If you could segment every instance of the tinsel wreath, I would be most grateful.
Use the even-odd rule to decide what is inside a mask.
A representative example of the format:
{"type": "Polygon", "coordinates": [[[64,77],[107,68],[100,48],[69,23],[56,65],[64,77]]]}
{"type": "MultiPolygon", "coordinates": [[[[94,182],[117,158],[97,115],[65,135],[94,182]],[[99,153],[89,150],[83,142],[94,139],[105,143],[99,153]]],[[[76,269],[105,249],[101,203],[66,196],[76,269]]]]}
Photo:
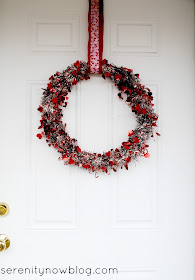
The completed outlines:
{"type": "Polygon", "coordinates": [[[72,86],[77,84],[80,80],[86,80],[90,79],[89,66],[86,62],[77,61],[62,72],[57,72],[49,78],[50,81],[43,93],[41,104],[37,110],[41,113],[40,128],[42,132],[38,133],[37,136],[40,140],[44,136],[49,146],[53,146],[58,151],[60,155],[59,159],[63,160],[65,165],[76,165],[81,168],[94,172],[102,171],[107,173],[111,169],[116,172],[118,168],[125,167],[128,171],[128,164],[131,160],[135,160],[140,156],[149,157],[147,140],[154,135],[154,129],[157,125],[158,115],[154,111],[152,102],[153,98],[152,93],[149,88],[141,85],[139,79],[139,74],[133,74],[133,70],[122,67],[118,67],[113,64],[109,64],[107,60],[102,60],[102,77],[110,79],[115,85],[119,91],[118,95],[120,99],[124,99],[126,103],[136,115],[137,125],[136,129],[128,132],[127,139],[123,142],[120,147],[112,149],[101,154],[97,153],[92,153],[88,151],[82,151],[78,144],[76,139],[71,138],[66,129],[66,124],[62,123],[63,111],[63,107],[66,107],[68,103],[68,95],[71,91],[72,86]]]}

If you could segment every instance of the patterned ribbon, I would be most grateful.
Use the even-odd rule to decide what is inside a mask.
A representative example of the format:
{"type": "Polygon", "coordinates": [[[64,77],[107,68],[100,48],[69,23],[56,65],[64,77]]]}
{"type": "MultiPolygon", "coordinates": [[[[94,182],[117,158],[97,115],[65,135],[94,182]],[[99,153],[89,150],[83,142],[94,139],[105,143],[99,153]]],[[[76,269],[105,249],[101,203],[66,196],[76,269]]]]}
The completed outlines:
{"type": "Polygon", "coordinates": [[[88,62],[90,69],[90,73],[102,73],[102,63],[103,43],[103,0],[89,0],[89,4],[88,23],[89,38],[88,47],[88,62]]]}

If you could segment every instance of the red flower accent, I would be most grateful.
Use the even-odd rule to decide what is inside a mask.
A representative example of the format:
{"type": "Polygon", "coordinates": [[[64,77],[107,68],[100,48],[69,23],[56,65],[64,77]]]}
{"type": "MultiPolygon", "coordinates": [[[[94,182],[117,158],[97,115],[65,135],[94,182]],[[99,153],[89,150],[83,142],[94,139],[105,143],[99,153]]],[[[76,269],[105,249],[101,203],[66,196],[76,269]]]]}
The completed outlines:
{"type": "Polygon", "coordinates": [[[140,109],[140,107],[138,103],[133,109],[137,111],[141,110],[140,109]]]}
{"type": "Polygon", "coordinates": [[[127,164],[123,165],[125,166],[126,170],[128,170],[128,165],[127,164]]]}
{"type": "Polygon", "coordinates": [[[128,146],[133,145],[129,142],[125,142],[122,144],[124,148],[128,150],[130,147],[128,146]]]}
{"type": "Polygon", "coordinates": [[[139,143],[139,141],[138,137],[135,137],[134,139],[134,143],[139,143]]]}
{"type": "Polygon", "coordinates": [[[82,166],[86,169],[90,168],[90,165],[87,163],[82,166]]]}
{"type": "Polygon", "coordinates": [[[37,108],[38,111],[43,112],[43,109],[40,105],[38,109],[37,108]]]}
{"type": "Polygon", "coordinates": [[[81,150],[79,146],[77,146],[77,151],[80,152],[81,152],[81,150]]]}
{"type": "Polygon", "coordinates": [[[49,84],[48,82],[47,89],[50,89],[48,90],[52,89],[52,83],[50,82],[49,84]]]}
{"type": "Polygon", "coordinates": [[[115,79],[118,80],[120,80],[122,76],[120,74],[116,74],[118,75],[115,75],[115,79]]]}
{"type": "Polygon", "coordinates": [[[101,168],[102,171],[107,173],[107,169],[103,166],[101,168]]]}
{"type": "Polygon", "coordinates": [[[76,162],[71,158],[70,157],[69,164],[74,164],[76,162]]]}
{"type": "Polygon", "coordinates": [[[73,64],[77,67],[80,67],[81,65],[80,61],[77,61],[73,64]]]}
{"type": "Polygon", "coordinates": [[[106,154],[106,157],[107,155],[110,159],[111,153],[109,150],[106,154]]]}
{"type": "Polygon", "coordinates": [[[123,145],[123,146],[127,151],[130,147],[128,145],[123,145]]]}
{"type": "Polygon", "coordinates": [[[42,134],[37,134],[37,136],[40,140],[42,138],[42,134]]]}
{"type": "Polygon", "coordinates": [[[57,97],[55,97],[51,100],[53,103],[57,103],[57,97]]]}
{"type": "Polygon", "coordinates": [[[141,113],[144,114],[148,113],[147,112],[146,109],[141,109],[141,113]]]}
{"type": "Polygon", "coordinates": [[[128,131],[128,135],[129,137],[133,135],[135,133],[132,131],[128,131]]]}
{"type": "Polygon", "coordinates": [[[150,154],[148,152],[143,156],[146,158],[150,158],[150,154]]]}
{"type": "Polygon", "coordinates": [[[103,75],[105,75],[105,77],[110,77],[111,75],[112,74],[107,72],[103,75]]]}
{"type": "Polygon", "coordinates": [[[130,157],[129,157],[125,159],[127,163],[127,165],[130,161],[130,157]]]}
{"type": "Polygon", "coordinates": [[[72,83],[74,85],[78,84],[77,83],[77,80],[75,78],[72,83]]]}
{"type": "Polygon", "coordinates": [[[68,155],[66,154],[62,156],[62,160],[68,160],[70,158],[66,156],[68,155]]]}

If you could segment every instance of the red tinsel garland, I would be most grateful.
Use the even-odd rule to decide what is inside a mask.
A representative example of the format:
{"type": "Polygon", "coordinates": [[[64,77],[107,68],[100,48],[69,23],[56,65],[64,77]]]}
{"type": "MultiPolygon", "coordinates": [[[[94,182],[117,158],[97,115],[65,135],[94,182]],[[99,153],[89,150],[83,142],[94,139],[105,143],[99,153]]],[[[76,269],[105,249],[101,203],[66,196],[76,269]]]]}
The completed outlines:
{"type": "Polygon", "coordinates": [[[102,171],[107,173],[109,169],[116,171],[124,166],[128,171],[128,163],[132,160],[140,156],[149,157],[147,140],[154,135],[154,128],[158,119],[158,115],[154,111],[152,101],[153,99],[151,91],[140,83],[138,74],[133,74],[133,70],[122,67],[118,67],[112,64],[109,64],[107,60],[102,60],[102,78],[108,78],[115,83],[119,91],[118,97],[123,99],[121,94],[124,93],[126,97],[125,101],[136,115],[138,125],[136,129],[128,132],[128,138],[122,143],[120,147],[110,150],[101,154],[82,151],[78,144],[76,139],[72,139],[66,130],[66,125],[62,124],[63,108],[67,106],[68,99],[68,95],[73,85],[75,85],[80,81],[90,79],[89,72],[89,67],[88,63],[77,61],[63,72],[57,72],[49,78],[50,81],[44,90],[41,104],[37,110],[41,112],[40,128],[43,131],[36,136],[40,139],[44,136],[49,146],[53,146],[61,154],[60,159],[63,160],[65,165],[75,165],[93,172],[102,171]]]}

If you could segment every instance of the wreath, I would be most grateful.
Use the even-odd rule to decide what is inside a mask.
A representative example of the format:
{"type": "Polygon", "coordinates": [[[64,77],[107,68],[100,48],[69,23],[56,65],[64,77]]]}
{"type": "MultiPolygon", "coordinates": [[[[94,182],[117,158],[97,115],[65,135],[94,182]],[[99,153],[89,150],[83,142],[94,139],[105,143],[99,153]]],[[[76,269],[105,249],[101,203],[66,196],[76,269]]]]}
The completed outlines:
{"type": "Polygon", "coordinates": [[[49,82],[46,89],[44,89],[41,104],[38,109],[41,114],[41,119],[39,128],[43,131],[36,136],[40,139],[44,136],[49,146],[53,146],[60,154],[59,159],[64,161],[64,165],[76,165],[81,168],[94,172],[102,171],[107,173],[111,169],[116,172],[118,168],[125,167],[128,171],[128,163],[132,160],[136,160],[140,155],[149,158],[147,139],[154,136],[154,128],[158,119],[158,115],[154,111],[152,102],[153,98],[151,90],[140,84],[139,78],[139,74],[133,74],[133,70],[122,67],[118,67],[113,64],[109,64],[107,60],[102,60],[102,78],[108,78],[113,82],[119,91],[118,95],[121,100],[122,98],[136,115],[136,119],[138,124],[135,130],[129,131],[127,139],[122,143],[120,147],[110,150],[101,154],[82,151],[78,144],[76,139],[70,137],[66,129],[66,124],[62,123],[63,111],[63,107],[66,107],[68,103],[68,95],[71,91],[72,86],[77,84],[80,80],[86,80],[90,79],[89,66],[86,62],[77,61],[62,72],[57,72],[49,78],[49,82]]]}

